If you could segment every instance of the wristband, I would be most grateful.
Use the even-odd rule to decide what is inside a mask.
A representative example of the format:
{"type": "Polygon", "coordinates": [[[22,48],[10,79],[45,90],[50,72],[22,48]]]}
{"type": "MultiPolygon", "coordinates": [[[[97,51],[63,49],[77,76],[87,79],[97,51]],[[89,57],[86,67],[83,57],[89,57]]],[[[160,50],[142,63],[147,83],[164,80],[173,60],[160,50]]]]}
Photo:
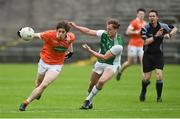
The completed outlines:
{"type": "Polygon", "coordinates": [[[69,53],[64,57],[67,59],[69,59],[71,56],[72,58],[73,52],[71,52],[69,53]]]}

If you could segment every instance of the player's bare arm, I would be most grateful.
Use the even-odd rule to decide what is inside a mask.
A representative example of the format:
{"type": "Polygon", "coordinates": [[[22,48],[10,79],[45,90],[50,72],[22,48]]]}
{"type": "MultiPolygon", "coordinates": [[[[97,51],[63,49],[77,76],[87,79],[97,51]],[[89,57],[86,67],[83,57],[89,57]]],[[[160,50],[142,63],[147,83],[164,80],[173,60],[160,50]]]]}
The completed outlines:
{"type": "Polygon", "coordinates": [[[177,32],[178,31],[177,27],[174,27],[169,34],[171,35],[169,36],[174,36],[177,32]]]}
{"type": "Polygon", "coordinates": [[[40,38],[40,33],[35,33],[34,36],[34,38],[39,38],[40,40],[41,36],[40,38]]]}
{"type": "Polygon", "coordinates": [[[140,34],[140,29],[139,31],[137,30],[133,30],[135,29],[131,26],[129,26],[126,31],[127,36],[128,35],[135,34],[140,34]]]}
{"type": "Polygon", "coordinates": [[[87,51],[96,57],[102,59],[102,60],[106,60],[113,57],[114,55],[109,51],[105,52],[107,53],[105,54],[104,55],[97,52],[91,49],[87,44],[83,44],[82,47],[87,51]]]}
{"type": "Polygon", "coordinates": [[[86,27],[80,26],[73,22],[69,22],[70,26],[74,28],[87,35],[98,36],[96,34],[97,30],[93,30],[86,27]]]}

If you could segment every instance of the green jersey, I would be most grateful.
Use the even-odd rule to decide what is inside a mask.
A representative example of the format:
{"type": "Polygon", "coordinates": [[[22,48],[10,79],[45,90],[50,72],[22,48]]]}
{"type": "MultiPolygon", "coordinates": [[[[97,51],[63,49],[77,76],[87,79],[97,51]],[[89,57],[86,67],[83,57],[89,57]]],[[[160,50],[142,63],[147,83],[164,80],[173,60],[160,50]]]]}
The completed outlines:
{"type": "Polygon", "coordinates": [[[118,64],[119,66],[121,57],[122,50],[119,49],[119,47],[113,48],[114,46],[118,45],[122,47],[123,45],[124,47],[124,41],[122,37],[118,34],[117,33],[114,39],[110,39],[106,31],[102,30],[98,30],[97,33],[97,37],[98,35],[101,39],[99,53],[101,54],[105,54],[109,49],[110,51],[110,52],[115,56],[107,60],[98,59],[98,62],[103,63],[112,64],[110,65],[118,64]],[[112,50],[114,51],[111,51],[112,50]]]}

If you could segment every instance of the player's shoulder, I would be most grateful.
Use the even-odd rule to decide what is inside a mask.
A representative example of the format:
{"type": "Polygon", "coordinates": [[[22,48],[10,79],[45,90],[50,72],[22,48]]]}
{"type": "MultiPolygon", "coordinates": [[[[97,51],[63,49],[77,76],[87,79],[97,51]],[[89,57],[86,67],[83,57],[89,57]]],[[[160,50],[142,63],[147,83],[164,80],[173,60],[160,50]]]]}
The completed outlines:
{"type": "Polygon", "coordinates": [[[106,30],[97,30],[96,33],[97,36],[100,37],[101,37],[107,34],[106,30]]]}
{"type": "Polygon", "coordinates": [[[55,30],[48,30],[44,32],[48,33],[55,33],[57,31],[55,30]]]}
{"type": "Polygon", "coordinates": [[[56,36],[56,30],[46,30],[48,31],[41,32],[40,35],[41,38],[44,39],[46,38],[47,39],[51,37],[51,38],[56,36]]]}
{"type": "Polygon", "coordinates": [[[163,27],[167,27],[169,25],[165,23],[159,22],[160,26],[163,27]]]}
{"type": "Polygon", "coordinates": [[[67,35],[74,36],[75,36],[75,34],[71,32],[68,32],[67,35]]]}
{"type": "Polygon", "coordinates": [[[138,22],[138,20],[136,19],[132,19],[134,20],[131,20],[130,24],[137,24],[138,22]]]}
{"type": "Polygon", "coordinates": [[[138,26],[138,22],[137,19],[133,19],[130,23],[129,25],[134,28],[134,27],[138,26]]]}
{"type": "Polygon", "coordinates": [[[143,28],[146,29],[150,28],[150,23],[146,23],[143,28]]]}
{"type": "Polygon", "coordinates": [[[160,22],[159,23],[162,29],[163,28],[165,30],[169,31],[168,32],[172,30],[173,27],[174,29],[174,26],[172,25],[160,22]]]}
{"type": "Polygon", "coordinates": [[[72,40],[76,39],[75,38],[75,34],[71,32],[68,32],[67,34],[71,39],[72,40]]]}
{"type": "Polygon", "coordinates": [[[160,22],[158,23],[161,25],[168,25],[166,23],[160,22]]]}
{"type": "Polygon", "coordinates": [[[51,35],[56,34],[56,30],[49,30],[42,32],[42,34],[51,35]]]}

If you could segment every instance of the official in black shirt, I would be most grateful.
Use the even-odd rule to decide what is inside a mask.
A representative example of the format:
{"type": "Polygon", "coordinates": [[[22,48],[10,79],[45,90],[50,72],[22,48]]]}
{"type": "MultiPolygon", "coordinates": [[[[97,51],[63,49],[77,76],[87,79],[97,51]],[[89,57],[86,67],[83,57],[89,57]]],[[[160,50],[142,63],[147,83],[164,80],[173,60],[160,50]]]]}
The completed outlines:
{"type": "Polygon", "coordinates": [[[143,59],[143,67],[144,77],[142,81],[142,88],[140,96],[140,101],[145,101],[145,98],[147,87],[150,83],[150,80],[152,72],[155,68],[156,76],[157,80],[156,81],[157,99],[157,102],[162,102],[161,96],[163,87],[163,80],[162,82],[163,77],[162,73],[164,65],[163,50],[163,39],[171,39],[172,36],[177,32],[177,28],[172,25],[165,24],[158,21],[159,19],[158,12],[155,10],[150,10],[148,14],[149,22],[149,23],[144,26],[141,31],[142,38],[144,42],[144,46],[143,48],[144,52],[143,59]]]}

